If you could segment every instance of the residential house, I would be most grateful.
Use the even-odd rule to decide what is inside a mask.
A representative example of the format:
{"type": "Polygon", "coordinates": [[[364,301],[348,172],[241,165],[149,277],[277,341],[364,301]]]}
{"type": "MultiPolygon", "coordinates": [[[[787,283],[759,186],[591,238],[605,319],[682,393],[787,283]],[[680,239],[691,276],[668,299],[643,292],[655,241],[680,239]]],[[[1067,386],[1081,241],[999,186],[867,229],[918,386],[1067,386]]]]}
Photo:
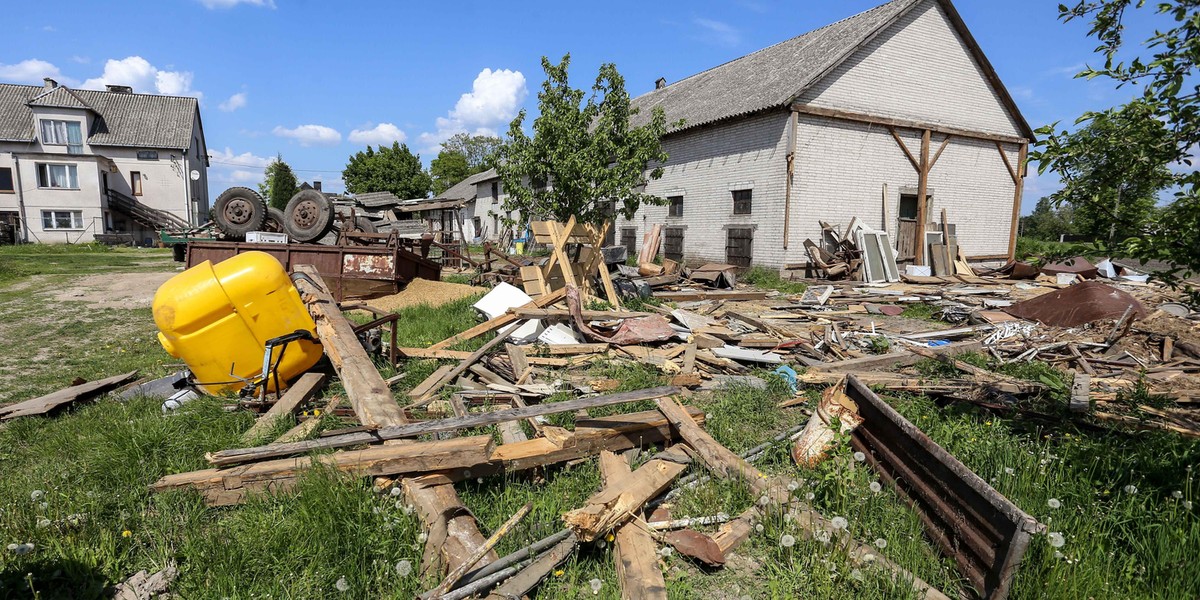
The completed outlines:
{"type": "MultiPolygon", "coordinates": [[[[660,79],[654,90],[633,100],[644,121],[655,107],[664,109],[668,122],[685,121],[661,140],[668,157],[662,178],[648,183],[646,192],[670,200],[666,206],[643,206],[632,220],[617,219],[618,241],[636,253],[645,231],[656,223],[664,226],[663,253],[673,260],[781,267],[807,263],[804,241],[823,243],[820,221],[845,227],[853,219],[871,228],[889,231],[900,255],[916,256],[923,223],[939,221],[942,209],[956,228],[958,243],[969,258],[1004,258],[1013,254],[1028,144],[1035,136],[950,0],[897,0],[670,84],[660,79]]],[[[485,207],[492,202],[481,192],[475,201],[485,207]]]]}
{"type": "Polygon", "coordinates": [[[503,231],[501,183],[494,168],[471,175],[436,196],[436,200],[459,200],[464,203],[460,211],[462,222],[463,237],[468,240],[478,239],[494,241],[499,238],[498,232],[503,231]]]}
{"type": "Polygon", "coordinates": [[[138,243],[154,242],[157,229],[197,225],[208,220],[207,152],[198,103],[195,98],[137,94],[128,86],[109,85],[105,91],[71,89],[47,78],[44,86],[0,84],[0,221],[18,222],[18,239],[38,243],[76,243],[93,241],[100,234],[127,233],[138,243]]]}

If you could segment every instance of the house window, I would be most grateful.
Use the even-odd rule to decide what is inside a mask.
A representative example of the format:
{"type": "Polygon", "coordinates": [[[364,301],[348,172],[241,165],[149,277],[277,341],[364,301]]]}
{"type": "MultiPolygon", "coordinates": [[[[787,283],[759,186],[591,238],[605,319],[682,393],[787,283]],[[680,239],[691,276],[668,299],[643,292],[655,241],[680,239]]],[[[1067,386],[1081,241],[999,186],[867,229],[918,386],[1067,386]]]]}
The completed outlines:
{"type": "Polygon", "coordinates": [[[58,145],[66,145],[69,154],[83,154],[82,143],[81,124],[76,121],[41,119],[42,140],[43,144],[58,145]]]}
{"type": "Polygon", "coordinates": [[[159,156],[157,151],[149,151],[137,151],[137,160],[150,161],[154,161],[158,160],[159,156]]]}
{"type": "Polygon", "coordinates": [[[42,224],[44,230],[76,230],[83,229],[83,222],[82,211],[71,211],[42,211],[42,224]]]}
{"type": "Polygon", "coordinates": [[[747,189],[737,190],[732,191],[734,207],[733,214],[751,214],[752,196],[752,190],[747,189]]]}
{"type": "Polygon", "coordinates": [[[130,173],[131,181],[131,189],[134,196],[139,196],[143,195],[142,174],[137,171],[133,171],[130,173]]]}
{"type": "Polygon", "coordinates": [[[492,203],[497,205],[499,198],[499,182],[492,182],[490,187],[491,189],[492,203]]]}
{"type": "Polygon", "coordinates": [[[78,189],[77,169],[76,165],[62,164],[53,164],[37,163],[38,184],[38,188],[78,189]]]}
{"type": "Polygon", "coordinates": [[[753,228],[731,228],[727,230],[726,263],[742,267],[750,267],[752,258],[753,228]]]}
{"type": "Polygon", "coordinates": [[[15,191],[14,181],[12,168],[8,167],[2,167],[0,170],[0,193],[11,193],[15,191]]]}
{"type": "Polygon", "coordinates": [[[669,205],[668,216],[671,217],[683,217],[683,196],[668,196],[669,205]]]}
{"type": "Polygon", "coordinates": [[[683,262],[684,227],[669,227],[664,230],[664,238],[663,253],[665,258],[679,263],[683,262]]]}

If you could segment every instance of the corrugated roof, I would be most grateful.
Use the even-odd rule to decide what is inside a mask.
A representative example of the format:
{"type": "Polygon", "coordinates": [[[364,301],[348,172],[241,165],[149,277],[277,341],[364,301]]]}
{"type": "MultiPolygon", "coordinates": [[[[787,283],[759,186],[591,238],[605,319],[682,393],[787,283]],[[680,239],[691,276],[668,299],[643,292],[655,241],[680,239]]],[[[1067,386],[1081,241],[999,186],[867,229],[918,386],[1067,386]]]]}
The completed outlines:
{"type": "Polygon", "coordinates": [[[403,201],[390,191],[382,191],[380,192],[370,192],[355,194],[354,198],[360,204],[367,207],[381,207],[385,206],[396,205],[403,201]]]}
{"type": "Polygon", "coordinates": [[[69,90],[62,86],[47,95],[44,86],[0,84],[0,140],[19,141],[33,141],[35,137],[31,105],[90,109],[98,115],[88,135],[88,143],[92,145],[179,149],[190,148],[193,127],[199,108],[196,98],[124,93],[89,90],[69,90]],[[83,105],[76,107],[74,100],[83,105]]]}
{"type": "Polygon", "coordinates": [[[434,197],[435,199],[462,200],[469,201],[476,198],[476,185],[480,182],[496,177],[495,169],[489,169],[489,170],[469,176],[441,193],[434,197]]]}

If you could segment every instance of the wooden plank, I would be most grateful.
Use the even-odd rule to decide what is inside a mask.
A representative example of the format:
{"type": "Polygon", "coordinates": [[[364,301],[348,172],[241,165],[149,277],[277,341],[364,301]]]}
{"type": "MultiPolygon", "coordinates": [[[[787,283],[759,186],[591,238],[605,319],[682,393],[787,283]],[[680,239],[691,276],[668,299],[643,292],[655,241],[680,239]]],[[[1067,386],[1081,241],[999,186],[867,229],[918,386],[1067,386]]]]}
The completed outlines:
{"type": "Polygon", "coordinates": [[[918,183],[916,234],[918,245],[916,249],[915,264],[920,265],[928,264],[926,255],[925,230],[928,217],[928,183],[930,168],[929,158],[931,134],[931,129],[925,129],[922,136],[922,142],[920,154],[920,165],[918,183]]]}
{"type": "Polygon", "coordinates": [[[293,270],[308,277],[296,277],[295,283],[316,325],[316,331],[325,353],[337,372],[348,399],[361,424],[369,429],[405,423],[406,419],[389,388],[355,334],[353,326],[342,313],[329,291],[328,287],[312,265],[296,265],[293,270]]]}
{"type": "MultiPolygon", "coordinates": [[[[477,337],[511,323],[518,318],[514,315],[506,313],[484,322],[461,333],[457,334],[430,346],[429,350],[436,350],[445,349],[460,342],[477,337]]],[[[541,296],[525,306],[531,308],[540,308],[548,306],[565,298],[565,288],[541,296]]]]}
{"type": "MultiPolygon", "coordinates": [[[[826,372],[843,373],[892,367],[909,366],[920,361],[924,358],[907,350],[885,355],[871,356],[832,362],[815,365],[809,368],[826,372]]],[[[981,351],[984,345],[979,341],[965,341],[953,343],[945,346],[930,348],[927,350],[937,355],[950,355],[981,351]]]]}
{"type": "Polygon", "coordinates": [[[583,507],[564,513],[562,520],[574,531],[581,541],[591,541],[600,537],[626,521],[650,500],[666,490],[674,479],[687,469],[692,459],[677,445],[661,453],[628,476],[620,479],[592,496],[583,507]]]}
{"type": "Polygon", "coordinates": [[[668,301],[690,301],[713,300],[762,300],[767,298],[767,291],[746,291],[696,290],[694,291],[659,292],[653,292],[653,297],[668,301]]]}
{"type": "Polygon", "coordinates": [[[971,139],[1023,144],[1028,142],[1027,138],[997,134],[993,134],[946,126],[940,124],[897,118],[892,118],[870,115],[837,109],[825,108],[796,103],[790,105],[793,111],[805,114],[886,126],[920,130],[929,130],[943,134],[971,139]]]}
{"type": "Polygon", "coordinates": [[[756,496],[765,495],[775,504],[787,503],[788,493],[785,487],[775,482],[745,460],[719,443],[692,420],[682,405],[673,398],[659,398],[656,403],[659,409],[668,419],[681,436],[695,452],[700,461],[710,470],[726,478],[739,478],[745,481],[756,496]]]}
{"type": "MultiPolygon", "coordinates": [[[[656,542],[649,532],[635,523],[626,523],[616,528],[614,544],[615,548],[614,557],[622,598],[626,600],[645,599],[667,599],[664,576],[658,566],[656,542]]],[[[606,488],[631,476],[631,470],[627,461],[614,453],[604,450],[600,455],[599,464],[603,483],[606,488]]]]}
{"type": "MultiPolygon", "coordinates": [[[[462,360],[470,356],[472,352],[442,349],[397,347],[397,353],[407,358],[417,358],[451,360],[462,360]]],[[[569,359],[527,356],[526,360],[529,365],[557,367],[564,367],[569,366],[569,359]]],[[[449,369],[453,367],[448,365],[449,369]]]]}
{"type": "Polygon", "coordinates": [[[363,476],[414,474],[457,468],[468,468],[487,463],[495,446],[490,436],[473,436],[426,442],[415,442],[399,445],[378,445],[360,450],[346,450],[323,455],[286,458],[227,468],[213,468],[164,476],[150,486],[156,492],[190,488],[200,491],[210,505],[225,505],[241,503],[250,491],[277,491],[290,488],[301,474],[318,462],[341,471],[363,476]]]}
{"type": "Polygon", "coordinates": [[[69,387],[35,398],[0,407],[0,422],[24,416],[43,415],[61,407],[78,402],[93,399],[120,386],[133,381],[137,378],[137,371],[132,371],[127,373],[69,387]]]}
{"type": "Polygon", "coordinates": [[[414,398],[417,405],[427,402],[445,385],[464,372],[493,348],[504,342],[509,336],[523,325],[525,321],[517,321],[498,333],[494,338],[466,357],[438,380],[433,383],[421,396],[414,398]]]}
{"type": "Polygon", "coordinates": [[[1089,411],[1091,406],[1090,399],[1090,390],[1091,376],[1085,373],[1076,373],[1074,376],[1069,403],[1069,409],[1075,413],[1085,413],[1089,411]]]}
{"type": "Polygon", "coordinates": [[[445,419],[426,421],[382,428],[374,432],[352,433],[293,443],[262,447],[226,450],[210,453],[207,458],[212,465],[225,465],[260,460],[319,449],[337,448],[392,439],[397,439],[484,426],[532,417],[566,412],[638,401],[650,400],[680,393],[681,389],[671,386],[663,386],[643,390],[536,405],[445,419]]]}
{"type": "Polygon", "coordinates": [[[583,343],[575,344],[549,345],[538,349],[550,355],[568,355],[593,354],[606,352],[610,345],[606,343],[583,343]]]}
{"type": "Polygon", "coordinates": [[[244,432],[241,438],[242,443],[248,444],[260,437],[275,425],[276,421],[284,416],[293,414],[300,405],[313,397],[325,382],[325,374],[313,372],[302,375],[271,407],[266,413],[262,414],[248,430],[244,432]]]}
{"type": "MultiPolygon", "coordinates": [[[[432,387],[445,378],[446,374],[453,368],[453,365],[441,365],[429,376],[409,392],[409,396],[414,399],[420,398],[427,394],[432,387]]],[[[468,356],[470,353],[463,353],[468,356]]]]}
{"type": "Polygon", "coordinates": [[[530,366],[526,358],[526,354],[523,348],[514,344],[506,343],[506,352],[510,359],[514,375],[518,380],[521,374],[530,366]]]}
{"type": "Polygon", "coordinates": [[[1018,161],[1019,177],[1014,177],[1014,185],[1013,206],[1011,215],[1010,236],[1008,252],[1006,258],[1014,261],[1016,257],[1015,253],[1020,211],[1021,209],[1024,184],[1024,178],[1027,167],[1028,144],[1023,142],[1020,146],[1018,153],[1018,161]]]}
{"type": "MultiPolygon", "coordinates": [[[[402,484],[403,491],[410,504],[414,506],[427,531],[427,537],[421,572],[422,576],[430,576],[457,569],[487,541],[479,531],[475,519],[458,497],[453,484],[441,476],[428,475],[404,480],[402,484]]],[[[499,559],[495,551],[488,551],[476,563],[481,567],[499,559]]]]}
{"type": "MultiPolygon", "coordinates": [[[[573,316],[569,310],[565,309],[531,308],[518,307],[509,309],[508,312],[524,319],[572,320],[573,316]]],[[[582,317],[586,320],[603,320],[624,319],[650,316],[654,313],[641,312],[620,311],[582,310],[582,317]]]]}
{"type": "Polygon", "coordinates": [[[344,399],[340,396],[333,396],[323,408],[318,410],[313,416],[297,425],[272,442],[272,444],[278,444],[304,440],[309,438],[313,431],[317,428],[324,417],[333,413],[337,406],[344,399]]]}
{"type": "Polygon", "coordinates": [[[683,357],[681,371],[684,374],[690,374],[694,373],[697,348],[697,342],[694,336],[687,342],[683,357]]]}

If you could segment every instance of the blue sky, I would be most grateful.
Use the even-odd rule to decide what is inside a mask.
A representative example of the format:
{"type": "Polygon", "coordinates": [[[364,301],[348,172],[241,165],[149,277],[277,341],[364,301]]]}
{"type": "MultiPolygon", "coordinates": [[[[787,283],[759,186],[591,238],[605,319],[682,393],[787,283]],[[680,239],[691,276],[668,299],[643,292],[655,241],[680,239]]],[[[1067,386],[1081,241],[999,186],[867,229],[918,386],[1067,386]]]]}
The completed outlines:
{"type": "MultiPolygon", "coordinates": [[[[105,82],[133,85],[136,91],[199,96],[212,162],[210,177],[214,195],[229,185],[255,185],[268,159],[280,152],[303,180],[322,179],[327,190],[341,191],[340,173],[349,155],[368,145],[403,140],[428,164],[443,139],[458,131],[503,133],[520,107],[536,111],[536,92],[543,78],[539,57],[572,54],[572,83],[588,87],[602,62],[615,62],[633,96],[649,91],[657,78],[679,79],[869,8],[882,0],[774,2],[766,0],[589,3],[529,2],[519,8],[504,2],[325,2],[314,0],[170,0],[106,3],[71,1],[52,3],[20,2],[6,8],[7,31],[0,39],[0,82],[38,83],[49,75],[70,86],[102,87],[105,82]]],[[[1056,121],[1070,122],[1085,110],[1102,109],[1130,99],[1132,90],[1115,90],[1110,82],[1072,79],[1086,62],[1098,63],[1084,23],[1059,23],[1055,3],[1048,0],[960,0],[955,4],[1033,127],[1056,121]]],[[[1055,182],[1030,170],[1023,211],[1028,214],[1037,198],[1055,189],[1055,182]]],[[[1135,21],[1130,41],[1142,41],[1145,22],[1135,21]]]]}

